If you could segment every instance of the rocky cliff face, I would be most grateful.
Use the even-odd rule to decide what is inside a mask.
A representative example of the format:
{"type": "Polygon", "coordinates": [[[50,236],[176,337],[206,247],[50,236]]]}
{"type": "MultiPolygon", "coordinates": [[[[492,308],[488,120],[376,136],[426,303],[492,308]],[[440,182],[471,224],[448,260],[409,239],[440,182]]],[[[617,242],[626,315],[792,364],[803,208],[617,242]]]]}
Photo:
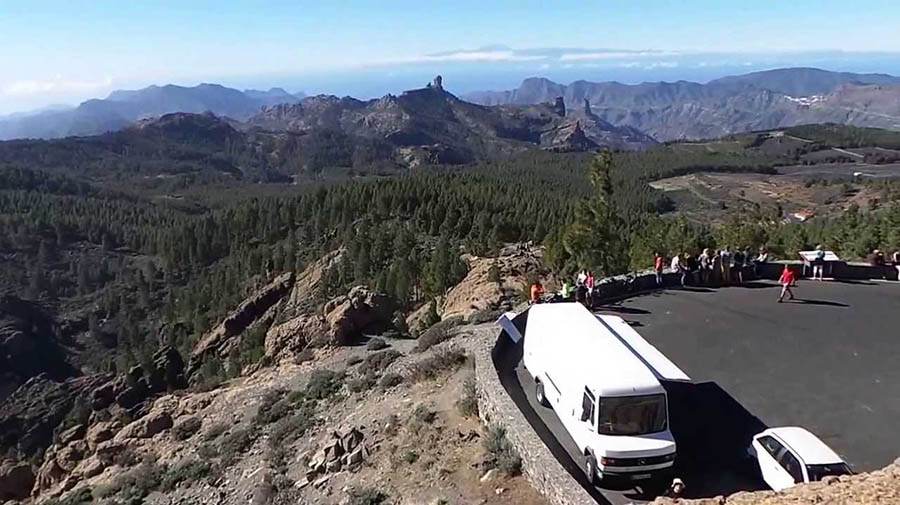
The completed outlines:
{"type": "Polygon", "coordinates": [[[0,300],[0,404],[19,386],[34,377],[44,373],[49,378],[60,380],[76,375],[78,371],[67,362],[65,350],[61,347],[57,334],[56,322],[36,304],[11,296],[3,296],[0,300]]]}

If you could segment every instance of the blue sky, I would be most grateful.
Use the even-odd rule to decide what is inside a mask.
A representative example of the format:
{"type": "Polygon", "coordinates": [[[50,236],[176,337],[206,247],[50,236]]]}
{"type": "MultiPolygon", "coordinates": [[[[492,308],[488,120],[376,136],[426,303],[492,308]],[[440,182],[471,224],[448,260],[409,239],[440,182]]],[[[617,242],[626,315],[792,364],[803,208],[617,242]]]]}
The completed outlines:
{"type": "Polygon", "coordinates": [[[746,68],[822,63],[857,71],[891,71],[900,51],[900,2],[871,0],[862,3],[796,0],[740,2],[672,0],[573,2],[487,1],[292,1],[95,1],[0,0],[0,113],[58,103],[72,103],[120,88],[136,88],[151,84],[217,82],[238,86],[283,86],[293,91],[375,94],[400,90],[383,88],[419,81],[429,72],[443,69],[449,80],[465,87],[512,86],[515,79],[530,75],[572,76],[603,80],[605,74],[622,80],[703,79],[746,68]],[[541,58],[537,48],[610,49],[618,51],[579,51],[541,58]]]}

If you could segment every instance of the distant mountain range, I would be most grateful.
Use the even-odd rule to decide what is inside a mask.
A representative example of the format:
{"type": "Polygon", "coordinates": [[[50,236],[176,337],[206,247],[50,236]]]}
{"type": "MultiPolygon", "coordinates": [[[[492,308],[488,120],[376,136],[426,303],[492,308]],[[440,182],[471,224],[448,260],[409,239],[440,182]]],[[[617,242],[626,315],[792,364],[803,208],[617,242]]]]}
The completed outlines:
{"type": "MultiPolygon", "coordinates": [[[[19,139],[0,142],[0,166],[29,167],[96,180],[120,180],[131,177],[146,183],[181,176],[218,181],[221,177],[285,183],[295,176],[314,175],[332,168],[342,167],[377,173],[425,165],[470,163],[536,149],[558,152],[585,151],[604,146],[631,150],[655,144],[652,138],[633,128],[613,126],[594,115],[588,108],[567,111],[561,100],[543,104],[488,107],[463,101],[443,89],[439,79],[427,87],[367,101],[323,95],[308,97],[294,103],[263,106],[259,112],[242,122],[209,113],[169,113],[157,118],[143,119],[117,131],[97,135],[46,140],[19,139]]],[[[113,93],[113,99],[129,99],[128,94],[113,93]]]]}
{"type": "Polygon", "coordinates": [[[579,106],[586,101],[599,118],[620,127],[631,127],[650,134],[657,140],[710,138],[738,132],[767,129],[810,123],[830,122],[895,129],[900,129],[900,78],[883,74],[860,74],[832,72],[810,68],[788,68],[722,78],[702,84],[687,81],[648,83],[629,85],[616,82],[599,82],[577,81],[565,86],[543,78],[527,78],[519,88],[506,91],[491,91],[471,93],[462,97],[466,100],[484,105],[535,104],[562,97],[567,106],[579,106]]]}
{"type": "Polygon", "coordinates": [[[203,113],[208,112],[238,120],[244,120],[255,114],[265,105],[296,102],[304,97],[303,93],[291,94],[280,88],[273,88],[267,91],[251,90],[242,91],[215,84],[201,84],[192,88],[172,85],[148,87],[140,90],[114,91],[105,99],[94,99],[86,101],[74,108],[54,108],[27,114],[17,114],[0,119],[0,139],[27,138],[53,138],[92,135],[118,130],[141,119],[177,112],[203,113]]]}

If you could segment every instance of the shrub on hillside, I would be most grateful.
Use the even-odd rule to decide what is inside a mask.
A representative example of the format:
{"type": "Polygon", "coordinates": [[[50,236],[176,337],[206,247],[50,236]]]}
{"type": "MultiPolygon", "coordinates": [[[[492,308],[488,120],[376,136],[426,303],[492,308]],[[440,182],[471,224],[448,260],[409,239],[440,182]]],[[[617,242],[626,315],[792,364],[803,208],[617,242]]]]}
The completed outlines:
{"type": "Polygon", "coordinates": [[[521,471],[522,461],[515,449],[506,437],[506,431],[502,426],[494,425],[489,428],[487,437],[484,440],[484,446],[488,454],[488,458],[487,465],[511,476],[518,475],[521,471]]]}
{"type": "Polygon", "coordinates": [[[463,389],[462,394],[456,404],[460,414],[466,417],[473,417],[478,415],[477,390],[476,382],[474,378],[468,378],[463,384],[463,389]]]}
{"type": "Polygon", "coordinates": [[[364,375],[369,374],[376,374],[381,372],[402,355],[400,352],[392,349],[381,351],[368,355],[358,369],[359,373],[364,375]]]}
{"type": "Polygon", "coordinates": [[[173,426],[172,430],[172,434],[175,439],[179,441],[187,440],[200,430],[202,424],[199,418],[192,416],[180,421],[173,426]]]}
{"type": "Polygon", "coordinates": [[[330,397],[337,393],[341,389],[344,378],[344,374],[326,369],[317,369],[312,372],[305,391],[306,397],[310,399],[322,400],[330,397]]]}
{"type": "Polygon", "coordinates": [[[378,351],[386,348],[390,346],[383,339],[378,337],[373,337],[368,341],[366,345],[366,349],[370,351],[378,351]]]}
{"type": "Polygon", "coordinates": [[[386,390],[396,386],[402,383],[403,379],[399,374],[393,373],[387,373],[379,380],[379,386],[382,390],[386,390]]]}
{"type": "Polygon", "coordinates": [[[382,505],[390,498],[387,494],[376,488],[370,487],[359,488],[355,487],[350,489],[347,491],[349,498],[348,505],[382,505]]]}
{"type": "Polygon", "coordinates": [[[466,354],[462,351],[457,349],[440,349],[432,355],[415,363],[411,367],[408,378],[411,383],[434,378],[443,373],[457,368],[466,362],[467,358],[466,354]]]}
{"type": "Polygon", "coordinates": [[[433,346],[450,339],[454,333],[452,329],[465,323],[465,318],[462,316],[452,316],[433,325],[427,330],[419,336],[416,346],[414,347],[414,351],[419,352],[425,351],[433,346]]]}

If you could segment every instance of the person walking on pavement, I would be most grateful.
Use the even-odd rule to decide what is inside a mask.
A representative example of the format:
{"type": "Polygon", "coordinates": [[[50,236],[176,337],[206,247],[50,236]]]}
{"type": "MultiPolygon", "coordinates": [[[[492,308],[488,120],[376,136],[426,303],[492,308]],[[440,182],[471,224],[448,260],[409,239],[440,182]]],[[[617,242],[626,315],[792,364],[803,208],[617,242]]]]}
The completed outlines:
{"type": "Polygon", "coordinates": [[[662,287],[664,283],[663,279],[664,259],[660,252],[655,252],[654,266],[656,282],[658,287],[662,287]]]}
{"type": "Polygon", "coordinates": [[[785,266],[779,281],[782,286],[781,293],[778,300],[778,304],[782,302],[786,294],[790,295],[790,300],[794,300],[794,295],[791,288],[795,283],[795,277],[793,272],[787,264],[785,266]]]}

